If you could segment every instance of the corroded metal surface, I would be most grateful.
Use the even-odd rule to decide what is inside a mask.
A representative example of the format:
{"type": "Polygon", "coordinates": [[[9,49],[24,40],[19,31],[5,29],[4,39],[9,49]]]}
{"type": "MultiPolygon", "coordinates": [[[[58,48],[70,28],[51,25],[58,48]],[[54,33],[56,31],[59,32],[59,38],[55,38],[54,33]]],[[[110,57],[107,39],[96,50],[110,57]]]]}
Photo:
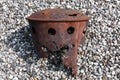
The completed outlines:
{"type": "Polygon", "coordinates": [[[72,69],[72,73],[73,75],[77,75],[77,52],[78,46],[81,41],[83,38],[85,33],[84,29],[86,28],[86,25],[89,19],[90,18],[77,11],[69,9],[65,10],[66,9],[45,9],[47,10],[40,11],[33,14],[27,18],[28,20],[32,30],[32,34],[35,45],[39,53],[40,57],[47,57],[51,60],[57,65],[62,64],[72,69]]]}
{"type": "Polygon", "coordinates": [[[40,11],[37,12],[28,17],[29,20],[42,21],[84,21],[89,19],[90,18],[81,13],[75,10],[69,9],[60,9],[56,8],[58,9],[48,9],[40,11]]]}

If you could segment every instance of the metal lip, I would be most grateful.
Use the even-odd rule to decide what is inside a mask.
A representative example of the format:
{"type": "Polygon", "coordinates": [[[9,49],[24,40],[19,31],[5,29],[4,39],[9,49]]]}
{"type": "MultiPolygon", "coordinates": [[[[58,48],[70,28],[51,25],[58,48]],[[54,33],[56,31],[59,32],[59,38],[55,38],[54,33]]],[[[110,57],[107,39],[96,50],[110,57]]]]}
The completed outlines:
{"type": "Polygon", "coordinates": [[[85,21],[90,19],[91,18],[78,11],[70,9],[63,9],[59,8],[51,9],[50,8],[48,9],[42,10],[35,13],[34,13],[25,19],[28,19],[26,20],[39,21],[54,21],[52,22],[56,21],[58,22],[61,21],[59,22],[68,21],[85,21]]]}

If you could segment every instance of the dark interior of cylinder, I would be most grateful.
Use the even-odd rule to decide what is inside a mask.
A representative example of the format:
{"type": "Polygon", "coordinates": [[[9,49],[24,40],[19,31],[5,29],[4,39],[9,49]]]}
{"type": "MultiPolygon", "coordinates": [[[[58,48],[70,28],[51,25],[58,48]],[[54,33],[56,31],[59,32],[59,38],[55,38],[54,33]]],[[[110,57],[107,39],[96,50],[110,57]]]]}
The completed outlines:
{"type": "Polygon", "coordinates": [[[74,27],[70,26],[67,30],[68,34],[73,34],[75,30],[74,27]]]}
{"type": "Polygon", "coordinates": [[[41,47],[42,51],[48,53],[48,59],[49,63],[55,65],[56,67],[62,64],[64,57],[65,54],[68,54],[68,52],[70,49],[75,47],[75,45],[73,44],[69,45],[70,46],[66,45],[61,48],[54,51],[49,50],[45,45],[42,45],[41,47]]]}
{"type": "Polygon", "coordinates": [[[56,30],[52,28],[48,29],[48,34],[53,35],[57,34],[56,33],[56,30]]]}

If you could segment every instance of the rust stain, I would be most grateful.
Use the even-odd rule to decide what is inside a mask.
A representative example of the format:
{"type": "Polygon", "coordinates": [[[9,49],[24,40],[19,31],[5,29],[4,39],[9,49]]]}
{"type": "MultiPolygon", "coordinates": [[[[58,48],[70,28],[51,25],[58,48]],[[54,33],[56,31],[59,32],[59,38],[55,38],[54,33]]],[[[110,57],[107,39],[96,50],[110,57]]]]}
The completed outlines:
{"type": "Polygon", "coordinates": [[[78,46],[81,41],[84,37],[86,25],[88,23],[89,17],[75,10],[67,9],[62,9],[56,8],[58,9],[48,9],[40,11],[37,12],[28,17],[27,19],[30,25],[32,32],[33,39],[35,46],[37,49],[40,56],[41,57],[48,57],[53,63],[57,65],[62,64],[67,67],[71,68],[72,69],[72,73],[73,75],[77,75],[77,52],[78,46]]]}

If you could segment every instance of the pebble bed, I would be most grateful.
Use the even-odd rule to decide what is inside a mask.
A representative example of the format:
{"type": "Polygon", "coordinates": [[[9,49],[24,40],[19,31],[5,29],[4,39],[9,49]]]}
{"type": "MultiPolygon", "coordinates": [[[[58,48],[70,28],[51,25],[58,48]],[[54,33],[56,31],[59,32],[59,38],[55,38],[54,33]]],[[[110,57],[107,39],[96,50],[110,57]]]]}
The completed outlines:
{"type": "Polygon", "coordinates": [[[0,0],[0,80],[119,80],[120,78],[120,0],[0,0]],[[85,44],[80,46],[78,50],[78,75],[75,77],[70,76],[72,75],[68,75],[69,71],[68,71],[63,67],[62,66],[56,67],[54,65],[48,64],[48,60],[45,58],[38,59],[40,58],[38,58],[32,42],[29,25],[25,18],[35,12],[39,10],[41,10],[49,8],[57,8],[55,7],[64,8],[69,8],[77,10],[89,16],[91,16],[91,18],[88,25],[86,33],[86,37],[85,44]]]}

